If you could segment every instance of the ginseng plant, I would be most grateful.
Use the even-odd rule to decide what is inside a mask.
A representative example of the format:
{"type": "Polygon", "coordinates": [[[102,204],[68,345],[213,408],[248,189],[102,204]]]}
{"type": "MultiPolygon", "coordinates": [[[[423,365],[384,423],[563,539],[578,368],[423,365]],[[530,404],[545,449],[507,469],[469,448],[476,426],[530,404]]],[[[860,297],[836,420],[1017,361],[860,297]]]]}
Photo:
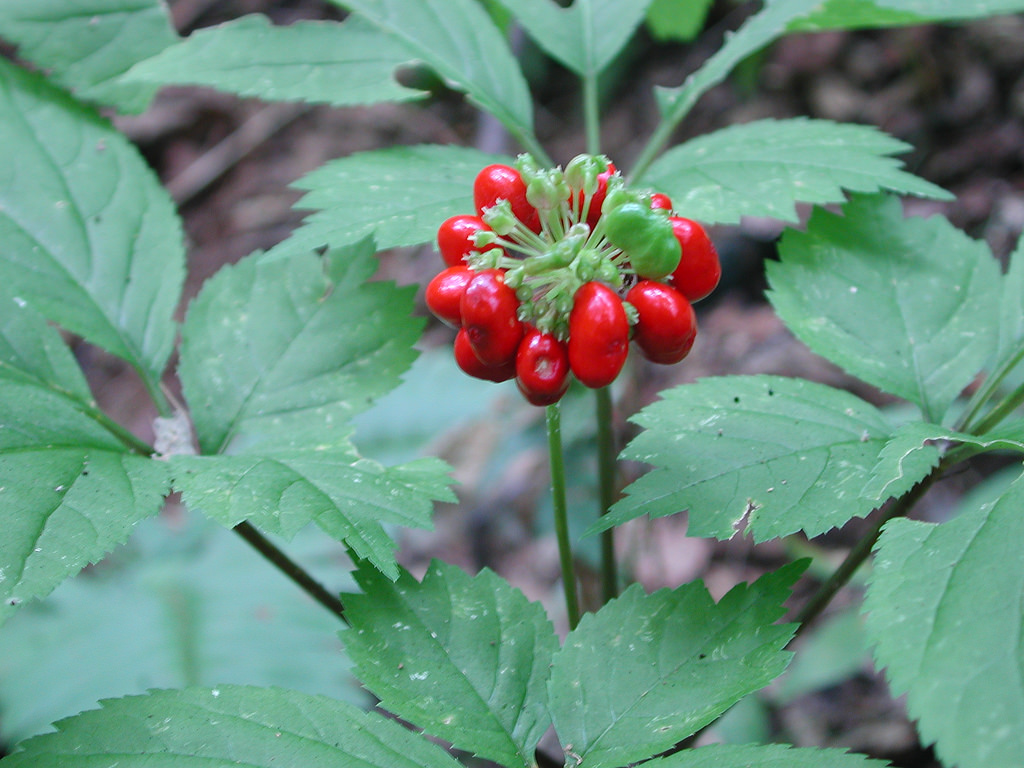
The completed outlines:
{"type": "MultiPolygon", "coordinates": [[[[175,493],[191,513],[237,533],[289,579],[323,609],[345,652],[317,655],[310,631],[270,645],[254,630],[226,652],[242,669],[255,656],[286,667],[309,654],[324,675],[341,675],[347,662],[383,712],[309,692],[205,677],[193,602],[225,588],[217,577],[169,597],[171,634],[181,649],[182,683],[108,700],[14,746],[2,766],[455,766],[473,756],[505,766],[865,768],[882,762],[841,750],[769,744],[695,746],[705,728],[787,670],[790,645],[874,553],[863,607],[875,661],[946,766],[1010,768],[1024,755],[1024,481],[1017,476],[980,488],[944,523],[908,519],[930,486],[979,453],[1010,454],[1016,475],[1024,442],[1024,246],[1017,247],[1004,274],[990,250],[941,218],[905,218],[897,194],[948,200],[947,192],[904,171],[894,157],[908,148],[873,127],[808,119],[756,120],[673,145],[676,129],[700,97],[745,59],[787,33],[963,20],[1024,9],[1015,0],[767,0],[683,84],[655,92],[661,120],[637,158],[608,158],[600,147],[599,79],[652,9],[652,0],[492,0],[337,0],[346,20],[277,26],[254,14],[179,39],[160,0],[2,0],[0,34],[19,58],[0,59],[0,615],[6,633],[65,580],[114,551],[175,493]],[[243,96],[347,106],[414,100],[424,94],[394,79],[411,62],[427,68],[503,126],[522,152],[507,157],[452,145],[385,147],[336,159],[297,182],[312,213],[286,240],[218,271],[175,322],[185,271],[185,247],[175,207],[135,148],[99,111],[141,112],[161,85],[204,85],[243,96]],[[434,501],[454,501],[448,464],[432,457],[386,464],[362,456],[352,421],[395,387],[413,363],[426,319],[412,314],[415,287],[372,280],[381,250],[435,242],[440,273],[425,290],[429,308],[457,330],[452,357],[459,368],[544,408],[567,633],[561,640],[546,610],[489,569],[472,576],[439,560],[418,580],[395,562],[397,527],[430,527],[434,501]],[[788,328],[813,351],[907,406],[890,412],[831,386],[780,376],[723,376],[674,387],[632,418],[641,430],[620,456],[652,468],[619,493],[612,386],[630,357],[675,365],[699,342],[693,307],[719,282],[720,264],[704,228],[758,215],[797,224],[796,203],[817,205],[807,221],[786,231],[768,268],[769,300],[788,328]],[[727,539],[742,531],[756,542],[821,534],[868,515],[867,532],[785,624],[783,606],[809,563],[798,559],[714,601],[700,581],[648,594],[615,564],[614,530],[629,519],[685,513],[691,536],[727,539]],[[559,407],[568,388],[592,391],[600,501],[587,535],[602,536],[601,604],[581,605],[567,512],[559,407]],[[552,159],[533,131],[534,102],[500,24],[514,24],[580,81],[585,154],[552,159]],[[68,344],[71,335],[129,363],[159,412],[153,445],[101,411],[68,344]],[[356,588],[340,597],[282,544],[311,526],[348,549],[356,588]]],[[[116,595],[108,591],[70,632],[101,619],[117,638],[116,595]]],[[[707,10],[707,0],[680,0],[657,11],[690,24],[707,10]]],[[[57,690],[90,673],[90,657],[78,655],[69,673],[49,678],[57,690]]],[[[216,604],[226,614],[258,589],[244,580],[216,604]]],[[[444,395],[425,377],[406,382],[424,403],[444,395]]],[[[0,679],[23,673],[0,660],[0,679]]]]}

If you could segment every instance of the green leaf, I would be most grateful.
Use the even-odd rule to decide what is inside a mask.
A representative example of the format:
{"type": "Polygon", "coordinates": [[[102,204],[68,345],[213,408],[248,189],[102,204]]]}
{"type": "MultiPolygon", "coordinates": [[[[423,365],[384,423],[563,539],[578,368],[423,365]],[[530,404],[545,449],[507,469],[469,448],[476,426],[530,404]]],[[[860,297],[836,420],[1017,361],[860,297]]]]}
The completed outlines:
{"type": "Polygon", "coordinates": [[[677,40],[686,42],[694,39],[703,27],[713,0],[652,0],[647,12],[646,24],[653,37],[660,40],[677,40]]]}
{"type": "Polygon", "coordinates": [[[411,316],[415,286],[400,288],[385,282],[366,283],[377,267],[372,241],[364,241],[348,249],[332,251],[323,258],[311,253],[266,263],[258,253],[223,269],[207,282],[189,308],[183,331],[180,373],[202,454],[241,453],[266,444],[298,449],[337,442],[346,446],[346,424],[354,415],[370,407],[374,399],[394,388],[417,354],[412,347],[422,330],[424,319],[411,316]]]}
{"type": "Polygon", "coordinates": [[[788,27],[794,20],[809,14],[820,6],[822,0],[767,0],[762,10],[748,19],[735,33],[728,37],[722,47],[712,56],[678,88],[656,88],[656,94],[660,109],[666,122],[674,125],[686,114],[703,94],[724,80],[737,64],[786,33],[788,27]]]}
{"type": "Polygon", "coordinates": [[[551,722],[546,707],[545,685],[558,640],[542,606],[529,600],[495,573],[486,570],[472,578],[455,566],[434,560],[420,584],[405,571],[394,585],[373,570],[364,568],[355,575],[364,593],[343,596],[351,628],[341,635],[361,679],[388,710],[462,749],[506,766],[535,766],[535,746],[551,722]]]}
{"type": "Polygon", "coordinates": [[[338,247],[352,244],[372,235],[380,249],[421,244],[435,240],[437,227],[451,215],[474,212],[472,187],[475,177],[484,166],[500,162],[509,163],[510,159],[456,146],[426,145],[414,147],[397,147],[359,153],[328,163],[301,179],[295,186],[311,191],[296,204],[298,208],[317,209],[290,238],[268,253],[267,259],[286,258],[294,252],[323,246],[338,247]]]}
{"type": "Polygon", "coordinates": [[[3,759],[7,768],[74,768],[114,763],[122,768],[151,768],[156,765],[213,768],[244,765],[254,768],[305,768],[316,765],[337,765],[349,768],[458,768],[459,764],[442,749],[391,720],[327,698],[278,689],[220,685],[216,688],[155,691],[150,694],[102,701],[102,707],[56,723],[59,731],[34,738],[22,744],[19,751],[3,759]]]}
{"type": "Polygon", "coordinates": [[[941,459],[939,448],[929,442],[936,435],[941,436],[950,432],[939,425],[916,421],[899,426],[879,453],[877,462],[866,485],[861,492],[862,497],[878,502],[904,494],[928,475],[941,459]]]}
{"type": "Polygon", "coordinates": [[[879,455],[878,462],[872,471],[872,478],[861,494],[876,501],[882,501],[891,496],[900,496],[926,476],[939,461],[940,452],[934,442],[949,442],[976,447],[980,451],[1007,450],[1024,453],[1024,422],[1009,423],[981,436],[962,433],[938,425],[921,422],[912,422],[901,426],[895,431],[879,455]]]}
{"type": "Polygon", "coordinates": [[[845,201],[844,191],[865,192],[887,191],[948,200],[949,193],[900,169],[901,163],[890,155],[909,151],[910,147],[872,127],[798,118],[784,121],[766,120],[732,126],[681,144],[665,153],[645,174],[644,181],[670,196],[678,214],[707,223],[736,223],[744,216],[770,217],[793,222],[797,221],[796,203],[832,203],[845,201]]]}
{"type": "Polygon", "coordinates": [[[407,57],[421,61],[434,70],[452,87],[465,92],[479,107],[493,115],[520,139],[533,135],[532,103],[526,82],[505,38],[480,4],[474,0],[421,0],[413,4],[403,0],[330,0],[357,13],[406,48],[407,57]]]}
{"type": "Polygon", "coordinates": [[[888,763],[869,759],[860,755],[848,753],[838,749],[796,748],[776,744],[757,746],[711,745],[695,749],[684,750],[668,757],[652,760],[645,764],[651,768],[884,768],[888,763]]]}
{"type": "Polygon", "coordinates": [[[0,496],[0,622],[21,602],[49,594],[60,582],[126,540],[131,529],[139,520],[158,513],[169,486],[165,464],[127,453],[123,445],[106,430],[84,414],[64,396],[41,387],[0,378],[0,496]]]}
{"type": "Polygon", "coordinates": [[[752,585],[740,584],[716,605],[701,582],[647,595],[635,584],[594,614],[586,614],[554,657],[549,686],[551,718],[568,758],[593,768],[612,768],[648,758],[687,738],[743,697],[769,683],[784,670],[792,654],[783,650],[796,626],[773,624],[785,613],[782,604],[807,563],[802,561],[765,576],[752,585]]]}
{"type": "Polygon", "coordinates": [[[184,255],[180,223],[168,196],[135,148],[110,125],[41,79],[0,59],[0,193],[0,280],[11,293],[28,301],[45,316],[129,362],[155,387],[172,349],[177,327],[171,318],[178,302],[184,275],[184,255]]]}
{"type": "Polygon", "coordinates": [[[769,298],[784,322],[812,350],[873,385],[918,404],[929,421],[937,422],[994,351],[1001,289],[997,264],[984,242],[971,240],[942,217],[904,219],[899,200],[883,197],[857,197],[844,207],[842,216],[817,209],[804,232],[788,231],[779,245],[780,263],[768,264],[769,298]]]}
{"type": "Polygon", "coordinates": [[[88,384],[72,353],[57,331],[51,326],[23,300],[6,295],[5,289],[0,288],[0,378],[48,388],[89,406],[95,406],[88,384]]]}
{"type": "Polygon", "coordinates": [[[253,96],[269,101],[303,101],[341,106],[405,100],[422,96],[421,92],[400,86],[394,78],[394,71],[410,59],[403,45],[355,16],[345,23],[313,21],[300,21],[288,26],[273,26],[266,16],[253,14],[215,27],[199,30],[184,41],[135,66],[127,76],[129,80],[166,85],[185,83],[209,86],[244,96],[253,96]]]}
{"type": "Polygon", "coordinates": [[[246,519],[264,530],[289,538],[312,521],[326,533],[349,546],[358,557],[367,559],[392,579],[399,574],[394,559],[395,543],[382,526],[389,525],[423,528],[431,528],[432,500],[456,501],[449,488],[448,465],[436,459],[423,459],[394,467],[384,467],[357,454],[355,450],[342,444],[344,432],[333,446],[303,450],[256,450],[241,456],[173,456],[171,460],[175,488],[181,492],[186,504],[230,528],[246,519]]]}
{"type": "Polygon", "coordinates": [[[871,511],[875,504],[859,496],[892,429],[876,408],[851,394],[809,381],[769,376],[710,378],[662,392],[664,399],[645,408],[633,420],[645,430],[624,449],[623,458],[653,464],[656,468],[626,488],[626,495],[591,531],[616,525],[644,514],[657,518],[689,509],[689,533],[695,536],[733,537],[746,519],[747,528],[757,542],[803,530],[812,537],[871,511]]]}
{"type": "Polygon", "coordinates": [[[1009,768],[1018,765],[1024,750],[1024,684],[1020,675],[1024,650],[1021,629],[1024,624],[1024,560],[1020,555],[1024,532],[1024,479],[1019,478],[996,502],[962,511],[958,517],[939,525],[901,519],[889,521],[876,548],[875,566],[865,605],[868,616],[867,628],[879,667],[884,667],[895,694],[907,693],[908,708],[925,743],[934,743],[942,763],[967,768],[1009,768]]]}
{"type": "Polygon", "coordinates": [[[495,0],[516,17],[533,39],[551,56],[581,76],[596,76],[611,62],[633,35],[642,21],[652,0],[575,0],[569,8],[563,8],[551,0],[495,0]]]}
{"type": "Polygon", "coordinates": [[[1011,254],[1008,268],[1003,280],[1003,293],[998,327],[999,335],[996,356],[997,361],[1009,360],[1024,347],[1024,234],[1019,241],[1017,249],[1011,254]]]}
{"type": "Polygon", "coordinates": [[[840,28],[848,29],[872,27],[885,27],[931,23],[939,21],[958,21],[1024,11],[1024,0],[924,0],[828,0],[815,13],[794,23],[790,28],[796,31],[815,31],[840,28]]]}
{"type": "Polygon", "coordinates": [[[18,46],[22,57],[48,72],[57,83],[74,91],[80,98],[115,107],[123,112],[138,113],[146,109],[156,89],[152,86],[123,82],[119,77],[134,64],[157,53],[177,40],[165,3],[160,0],[5,0],[0,3],[0,32],[4,38],[18,46]]]}
{"type": "MultiPolygon", "coordinates": [[[[149,688],[225,684],[276,685],[308,693],[326,695],[365,705],[368,698],[349,674],[350,664],[337,637],[338,619],[297,589],[296,585],[236,535],[199,516],[178,514],[148,519],[139,524],[126,544],[94,568],[60,585],[45,601],[26,605],[5,624],[0,635],[0,709],[3,713],[3,732],[7,745],[48,730],[51,722],[94,706],[97,699],[144,693],[149,688]]],[[[338,566],[345,554],[342,546],[311,530],[285,550],[334,593],[352,587],[348,571],[338,566]]]]}
{"type": "Polygon", "coordinates": [[[444,463],[429,458],[390,469],[360,457],[350,442],[349,420],[395,386],[416,355],[414,348],[424,320],[409,316],[415,287],[399,289],[385,282],[365,283],[377,267],[372,243],[366,241],[348,250],[330,252],[322,259],[310,253],[268,262],[257,254],[224,269],[208,282],[190,307],[183,330],[180,374],[203,455],[172,457],[176,485],[189,504],[230,527],[244,519],[289,538],[311,520],[392,576],[397,576],[392,542],[380,523],[430,527],[431,500],[451,497],[444,463]]]}

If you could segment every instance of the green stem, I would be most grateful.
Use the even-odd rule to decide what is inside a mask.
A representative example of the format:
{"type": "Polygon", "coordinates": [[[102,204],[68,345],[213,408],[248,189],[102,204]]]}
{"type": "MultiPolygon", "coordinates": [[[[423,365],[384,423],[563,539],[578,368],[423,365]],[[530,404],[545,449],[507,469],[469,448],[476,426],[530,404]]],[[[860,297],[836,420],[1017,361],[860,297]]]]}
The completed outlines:
{"type": "Polygon", "coordinates": [[[233,530],[252,546],[311,597],[347,625],[348,622],[344,614],[344,606],[340,600],[329,592],[304,569],[296,563],[248,522],[244,521],[235,526],[233,530]]]}
{"type": "Polygon", "coordinates": [[[598,77],[596,73],[591,73],[583,77],[583,105],[587,152],[592,155],[600,155],[600,130],[599,107],[598,77]]]}
{"type": "Polygon", "coordinates": [[[172,410],[165,394],[161,388],[159,378],[153,379],[148,372],[136,365],[135,369],[142,381],[160,416],[166,418],[172,416],[172,410]]]}
{"type": "Polygon", "coordinates": [[[677,125],[685,117],[686,111],[673,120],[663,119],[651,136],[635,163],[628,176],[627,183],[640,179],[657,156],[669,141],[677,125]]]}
{"type": "Polygon", "coordinates": [[[546,407],[546,423],[548,436],[549,454],[555,529],[557,537],[565,598],[570,629],[575,629],[579,622],[580,614],[576,588],[576,581],[574,563],[571,547],[568,522],[565,483],[565,471],[562,447],[559,406],[557,403],[546,407]]]}
{"type": "Polygon", "coordinates": [[[870,532],[856,544],[836,570],[803,607],[794,619],[798,626],[794,637],[800,634],[816,619],[842,587],[848,582],[871,553],[886,523],[894,518],[906,516],[927,491],[942,474],[950,462],[944,459],[933,471],[910,491],[884,508],[878,520],[870,532]]]}
{"type": "Polygon", "coordinates": [[[1024,404],[1024,385],[1021,385],[992,409],[983,420],[976,425],[973,430],[973,434],[984,434],[996,426],[1007,416],[1023,404],[1024,404]]]}
{"type": "MultiPolygon", "coordinates": [[[[613,417],[612,400],[609,386],[595,390],[597,428],[600,501],[600,516],[606,516],[615,500],[616,486],[616,453],[613,417]]],[[[607,603],[618,595],[618,577],[614,543],[614,528],[609,528],[601,533],[602,560],[601,565],[603,602],[607,603]]]]}
{"type": "Polygon", "coordinates": [[[99,409],[88,406],[76,401],[83,412],[110,432],[130,450],[134,453],[144,456],[150,456],[154,454],[154,448],[136,436],[124,427],[112,419],[105,413],[99,409]]]}
{"type": "Polygon", "coordinates": [[[973,422],[982,408],[1010,372],[1020,363],[1024,360],[1024,344],[1012,357],[1008,358],[991,373],[971,398],[964,411],[955,424],[954,430],[968,432],[973,430],[973,422]]]}

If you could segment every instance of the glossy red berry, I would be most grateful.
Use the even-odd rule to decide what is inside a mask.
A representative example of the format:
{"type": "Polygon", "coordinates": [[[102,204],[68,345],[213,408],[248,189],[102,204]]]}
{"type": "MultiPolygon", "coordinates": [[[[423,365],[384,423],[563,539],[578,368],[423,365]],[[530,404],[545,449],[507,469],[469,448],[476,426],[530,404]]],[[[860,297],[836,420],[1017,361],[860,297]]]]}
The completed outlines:
{"type": "Polygon", "coordinates": [[[473,236],[479,231],[490,231],[486,224],[477,216],[467,215],[456,215],[444,221],[439,228],[437,234],[437,242],[439,250],[444,261],[448,266],[457,266],[464,263],[467,255],[473,251],[485,251],[500,247],[494,244],[478,248],[473,241],[473,236]]]}
{"type": "Polygon", "coordinates": [[[486,209],[503,199],[508,201],[515,216],[527,227],[535,232],[540,232],[541,226],[538,211],[527,201],[527,187],[518,171],[510,166],[495,164],[483,168],[475,178],[473,190],[475,209],[481,217],[486,209]]]}
{"type": "Polygon", "coordinates": [[[650,206],[653,209],[662,209],[671,212],[672,210],[672,202],[669,196],[661,193],[654,193],[651,195],[650,206]]]}
{"type": "Polygon", "coordinates": [[[500,383],[513,378],[516,374],[515,358],[513,358],[498,366],[488,366],[481,363],[470,345],[468,334],[465,329],[460,329],[456,336],[454,344],[454,356],[457,364],[464,373],[478,379],[500,383]]]}
{"type": "Polygon", "coordinates": [[[569,319],[568,351],[570,367],[577,379],[587,387],[598,388],[611,384],[619,374],[628,356],[629,324],[622,302],[618,295],[605,285],[597,282],[589,282],[580,287],[576,293],[569,319]]]}
{"type": "Polygon", "coordinates": [[[561,399],[568,387],[570,369],[567,350],[564,344],[553,335],[543,333],[532,327],[525,335],[518,348],[516,359],[516,382],[520,391],[531,404],[539,406],[551,405],[561,399]]]}
{"type": "Polygon", "coordinates": [[[625,298],[637,311],[638,320],[635,326],[633,339],[645,357],[655,363],[672,364],[679,362],[690,352],[697,334],[696,318],[690,302],[678,291],[668,285],[659,282],[644,280],[634,285],[625,298]]]}
{"type": "Polygon", "coordinates": [[[467,286],[460,303],[462,322],[470,344],[477,357],[486,366],[501,366],[513,360],[524,331],[523,325],[517,315],[519,303],[514,290],[504,283],[504,271],[497,269],[490,269],[476,273],[467,286]]]}
{"type": "Polygon", "coordinates": [[[674,234],[681,247],[681,256],[679,264],[670,277],[670,283],[691,302],[696,302],[710,294],[718,284],[721,277],[721,268],[716,249],[702,226],[688,218],[670,217],[674,234]]]}
{"type": "Polygon", "coordinates": [[[463,263],[458,266],[452,266],[444,270],[434,277],[428,285],[425,294],[426,304],[433,314],[446,323],[457,328],[462,325],[461,306],[462,297],[469,283],[476,273],[463,263]]]}

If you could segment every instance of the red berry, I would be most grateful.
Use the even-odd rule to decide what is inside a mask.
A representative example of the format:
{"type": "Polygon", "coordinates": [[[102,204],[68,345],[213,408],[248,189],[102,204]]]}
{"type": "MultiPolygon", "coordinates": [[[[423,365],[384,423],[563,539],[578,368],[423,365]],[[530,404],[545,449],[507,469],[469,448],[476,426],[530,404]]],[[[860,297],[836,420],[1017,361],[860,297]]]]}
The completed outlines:
{"type": "Polygon", "coordinates": [[[461,307],[461,301],[466,288],[476,273],[464,264],[458,266],[452,266],[444,270],[434,277],[428,285],[425,294],[426,304],[433,314],[446,323],[454,327],[462,326],[461,307]]]}
{"type": "Polygon", "coordinates": [[[519,303],[514,290],[505,284],[503,270],[491,269],[476,273],[467,286],[460,303],[462,322],[470,344],[478,359],[484,364],[490,366],[501,366],[513,360],[524,331],[523,325],[517,314],[519,303]]]}
{"type": "Polygon", "coordinates": [[[628,355],[629,325],[620,297],[606,286],[596,282],[589,282],[580,287],[576,293],[569,319],[568,355],[572,372],[586,387],[597,388],[606,386],[615,380],[622,368],[628,355]]]}
{"type": "Polygon", "coordinates": [[[555,403],[563,396],[569,385],[569,366],[568,355],[565,345],[552,335],[543,333],[534,328],[530,328],[519,345],[516,357],[516,382],[520,391],[532,405],[545,406],[555,403]]]}
{"type": "Polygon", "coordinates": [[[495,382],[507,381],[515,376],[516,370],[514,358],[499,366],[489,366],[482,364],[471,347],[468,335],[465,329],[460,329],[456,336],[454,344],[454,356],[458,366],[465,373],[475,378],[495,382]]]}
{"type": "Polygon", "coordinates": [[[634,327],[634,340],[646,358],[656,363],[673,364],[683,359],[691,349],[697,334],[696,318],[690,302],[679,292],[668,285],[653,281],[644,280],[637,283],[627,294],[626,299],[637,310],[638,321],[634,327]]]}
{"type": "Polygon", "coordinates": [[[661,193],[654,193],[651,195],[650,206],[653,209],[662,209],[671,212],[672,210],[672,202],[669,196],[661,193]]]}
{"type": "Polygon", "coordinates": [[[689,219],[674,216],[670,218],[675,236],[679,242],[682,250],[680,261],[670,278],[671,284],[691,302],[696,302],[710,294],[718,284],[721,276],[721,268],[718,256],[714,246],[701,225],[689,219]]]}
{"type": "Polygon", "coordinates": [[[485,210],[501,199],[508,201],[515,216],[527,227],[536,233],[541,231],[539,213],[527,200],[527,188],[518,171],[509,166],[497,164],[486,167],[479,172],[474,182],[474,202],[477,213],[482,216],[485,210]]]}
{"type": "Polygon", "coordinates": [[[437,242],[439,250],[443,259],[448,266],[457,266],[464,263],[466,256],[473,251],[485,251],[500,247],[494,244],[479,248],[473,243],[473,236],[479,231],[489,231],[489,227],[477,216],[467,215],[456,215],[448,219],[441,224],[437,233],[437,242]]]}

